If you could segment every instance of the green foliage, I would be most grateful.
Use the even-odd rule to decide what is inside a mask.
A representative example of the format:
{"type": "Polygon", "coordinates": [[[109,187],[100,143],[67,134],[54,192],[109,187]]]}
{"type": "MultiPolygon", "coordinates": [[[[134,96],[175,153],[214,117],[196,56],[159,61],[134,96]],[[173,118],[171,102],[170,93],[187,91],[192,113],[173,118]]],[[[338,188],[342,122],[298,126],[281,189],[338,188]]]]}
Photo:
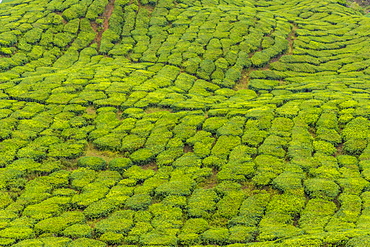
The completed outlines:
{"type": "Polygon", "coordinates": [[[85,224],[75,224],[66,228],[62,233],[63,235],[68,237],[77,238],[90,237],[92,233],[92,229],[89,225],[85,224]]]}
{"type": "Polygon", "coordinates": [[[310,200],[301,214],[301,217],[299,221],[300,226],[306,231],[310,233],[321,232],[325,229],[324,228],[328,221],[335,212],[337,210],[336,206],[333,202],[319,198],[315,198],[310,200]]]}
{"type": "Polygon", "coordinates": [[[151,177],[154,175],[154,171],[152,170],[145,170],[138,166],[134,165],[135,166],[132,166],[123,173],[123,177],[130,178],[135,180],[142,181],[151,177]]]}
{"type": "Polygon", "coordinates": [[[60,214],[61,210],[60,206],[56,205],[58,204],[50,203],[46,203],[40,202],[42,203],[30,205],[25,208],[23,214],[24,216],[28,216],[35,219],[40,220],[48,218],[52,216],[56,216],[56,215],[60,214]]]}
{"type": "Polygon", "coordinates": [[[257,226],[264,213],[266,207],[269,201],[270,194],[258,194],[257,195],[253,195],[245,199],[242,203],[239,210],[239,215],[235,216],[230,220],[229,220],[228,224],[230,227],[238,225],[243,225],[248,227],[252,227],[257,226]]]}
{"type": "Polygon", "coordinates": [[[215,217],[221,217],[225,218],[230,219],[234,216],[236,216],[238,212],[238,210],[244,199],[244,194],[239,192],[231,191],[228,194],[218,201],[217,206],[217,212],[212,216],[215,217]]]}
{"type": "Polygon", "coordinates": [[[209,229],[209,225],[207,221],[205,219],[199,218],[194,218],[187,220],[182,228],[182,232],[187,233],[194,233],[199,234],[209,229]]]}
{"type": "Polygon", "coordinates": [[[106,195],[109,189],[105,186],[99,183],[90,183],[83,187],[82,193],[73,196],[71,202],[75,204],[79,207],[86,207],[92,203],[101,199],[106,195]]]}
{"type": "Polygon", "coordinates": [[[193,193],[190,197],[188,203],[188,212],[189,216],[194,217],[202,217],[206,218],[210,217],[210,213],[212,213],[216,208],[216,201],[218,201],[218,197],[216,193],[212,190],[200,189],[195,189],[193,193]]]}
{"type": "Polygon", "coordinates": [[[143,147],[144,143],[145,143],[146,139],[137,135],[128,135],[122,139],[122,144],[121,149],[124,151],[131,151],[131,152],[140,148],[143,147]]]}
{"type": "Polygon", "coordinates": [[[330,155],[334,154],[337,150],[332,143],[324,141],[314,141],[313,144],[314,149],[317,153],[318,152],[322,153],[326,155],[330,155]]]}
{"type": "Polygon", "coordinates": [[[0,237],[4,238],[17,239],[17,240],[22,239],[30,238],[34,236],[34,232],[31,228],[27,227],[16,226],[12,227],[9,227],[2,230],[0,230],[0,237]]]}
{"type": "Polygon", "coordinates": [[[86,238],[79,238],[68,244],[69,246],[73,247],[84,246],[99,247],[103,247],[107,246],[104,242],[92,239],[86,238]]]}
{"type": "Polygon", "coordinates": [[[176,236],[165,234],[164,234],[160,232],[152,231],[141,236],[140,239],[140,243],[144,245],[152,245],[156,246],[157,245],[172,246],[176,246],[178,241],[176,236]]]}
{"type": "Polygon", "coordinates": [[[359,246],[359,247],[366,246],[370,243],[370,239],[369,235],[367,235],[363,236],[355,237],[349,240],[346,244],[346,246],[350,247],[359,246]]]}
{"type": "Polygon", "coordinates": [[[36,224],[35,226],[35,230],[41,232],[58,233],[67,227],[68,222],[62,217],[53,217],[41,221],[36,224]]]}
{"type": "Polygon", "coordinates": [[[256,172],[256,176],[253,177],[252,180],[254,182],[258,185],[266,185],[270,183],[272,179],[274,179],[279,174],[283,171],[284,164],[283,164],[282,160],[276,157],[268,155],[258,155],[254,161],[256,165],[257,170],[256,172]]]}
{"type": "Polygon", "coordinates": [[[185,178],[180,179],[182,180],[172,180],[167,183],[163,183],[163,184],[156,188],[156,194],[159,195],[181,195],[186,196],[190,195],[192,191],[195,184],[194,180],[185,178]]]}
{"type": "Polygon", "coordinates": [[[130,158],[133,162],[138,164],[141,165],[149,163],[153,158],[154,155],[152,151],[148,148],[143,148],[133,152],[130,156],[130,158]]]}
{"type": "Polygon", "coordinates": [[[227,228],[217,228],[213,229],[210,229],[206,231],[202,234],[202,240],[207,244],[224,244],[228,242],[229,232],[227,228]]]}
{"type": "Polygon", "coordinates": [[[222,157],[222,156],[226,156],[230,151],[233,148],[240,144],[240,138],[237,136],[224,136],[224,135],[219,137],[216,143],[212,149],[211,153],[214,155],[222,157]]]}
{"type": "Polygon", "coordinates": [[[152,199],[150,195],[146,194],[135,194],[135,195],[131,197],[126,200],[125,205],[126,206],[130,209],[137,210],[144,210],[148,208],[148,207],[151,203],[152,199]]]}
{"type": "Polygon", "coordinates": [[[340,187],[334,182],[326,179],[312,178],[313,179],[308,179],[304,181],[304,183],[305,189],[310,196],[311,198],[315,198],[332,199],[338,195],[340,187]]]}
{"type": "Polygon", "coordinates": [[[129,210],[124,210],[120,211],[116,211],[107,218],[102,220],[97,223],[95,228],[97,232],[104,233],[109,232],[124,233],[128,231],[133,225],[133,211],[129,210]]]}
{"type": "Polygon", "coordinates": [[[0,17],[0,246],[201,246],[210,245],[231,246],[367,246],[370,202],[368,193],[370,177],[369,114],[369,18],[360,15],[342,1],[304,2],[205,0],[174,1],[164,0],[92,0],[40,1],[1,3],[0,17]]]}
{"type": "Polygon", "coordinates": [[[109,162],[109,169],[121,172],[123,172],[129,168],[132,164],[131,160],[127,158],[115,158],[109,162]]]}
{"type": "Polygon", "coordinates": [[[301,173],[297,172],[283,172],[277,177],[273,180],[273,185],[280,190],[286,193],[301,193],[303,189],[302,184],[302,179],[304,178],[301,173]]]}
{"type": "Polygon", "coordinates": [[[116,209],[117,206],[114,200],[112,199],[104,199],[94,202],[87,207],[84,211],[85,216],[88,218],[101,218],[106,216],[115,209],[116,209]]]}
{"type": "Polygon", "coordinates": [[[87,156],[79,159],[77,164],[81,167],[85,167],[97,171],[102,170],[106,168],[106,163],[103,158],[91,156],[87,156]]]}
{"type": "Polygon", "coordinates": [[[70,175],[71,185],[77,188],[81,188],[93,181],[96,177],[96,172],[92,170],[85,168],[81,168],[74,170],[70,175]]]}

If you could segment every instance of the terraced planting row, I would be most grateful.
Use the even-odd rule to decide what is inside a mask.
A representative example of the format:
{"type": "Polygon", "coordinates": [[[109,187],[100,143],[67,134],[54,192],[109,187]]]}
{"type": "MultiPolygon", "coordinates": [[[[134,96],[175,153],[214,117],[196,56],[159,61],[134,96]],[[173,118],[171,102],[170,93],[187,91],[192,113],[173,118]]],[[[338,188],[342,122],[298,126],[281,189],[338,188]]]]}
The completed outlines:
{"type": "Polygon", "coordinates": [[[370,121],[369,68],[369,19],[339,1],[199,1],[53,0],[15,1],[0,7],[0,245],[5,246],[303,246],[369,246],[370,121]]]}

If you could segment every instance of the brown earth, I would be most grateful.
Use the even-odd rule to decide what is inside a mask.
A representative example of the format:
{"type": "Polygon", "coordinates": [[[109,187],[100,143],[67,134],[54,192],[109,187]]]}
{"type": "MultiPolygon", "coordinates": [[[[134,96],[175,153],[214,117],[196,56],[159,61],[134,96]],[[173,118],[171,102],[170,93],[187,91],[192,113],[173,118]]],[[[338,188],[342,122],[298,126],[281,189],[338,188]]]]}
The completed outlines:
{"type": "Polygon", "coordinates": [[[105,10],[102,16],[103,20],[103,22],[100,26],[99,24],[95,22],[91,22],[91,25],[93,29],[96,33],[96,38],[95,36],[94,42],[97,43],[97,48],[98,52],[100,50],[100,46],[103,33],[109,28],[109,20],[112,14],[113,13],[115,0],[109,0],[109,2],[106,6],[105,10]]]}

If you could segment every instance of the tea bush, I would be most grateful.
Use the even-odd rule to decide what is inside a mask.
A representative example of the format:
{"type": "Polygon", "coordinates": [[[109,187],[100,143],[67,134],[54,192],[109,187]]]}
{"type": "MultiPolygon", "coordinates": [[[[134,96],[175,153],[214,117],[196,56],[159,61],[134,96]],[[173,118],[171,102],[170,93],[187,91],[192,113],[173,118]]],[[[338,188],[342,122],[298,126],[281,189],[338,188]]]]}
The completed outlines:
{"type": "Polygon", "coordinates": [[[259,1],[166,1],[91,0],[73,1],[36,0],[24,3],[2,3],[0,10],[0,126],[0,246],[104,246],[111,245],[134,246],[203,246],[207,245],[254,246],[283,246],[366,245],[368,220],[369,147],[368,142],[369,89],[368,20],[343,2],[299,2],[259,1]]]}
{"type": "Polygon", "coordinates": [[[106,162],[101,158],[92,156],[90,157],[86,156],[81,158],[78,160],[78,166],[83,167],[89,168],[96,171],[105,169],[106,165],[106,162]]]}

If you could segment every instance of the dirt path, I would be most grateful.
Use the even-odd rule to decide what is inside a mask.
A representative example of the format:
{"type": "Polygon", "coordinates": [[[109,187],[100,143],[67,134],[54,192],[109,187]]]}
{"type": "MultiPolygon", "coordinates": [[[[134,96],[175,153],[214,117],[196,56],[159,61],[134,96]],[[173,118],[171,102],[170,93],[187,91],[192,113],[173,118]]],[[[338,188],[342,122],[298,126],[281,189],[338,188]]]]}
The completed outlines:
{"type": "Polygon", "coordinates": [[[113,13],[115,0],[109,0],[109,2],[106,6],[105,10],[102,16],[103,20],[103,22],[101,26],[95,22],[92,22],[91,25],[95,32],[97,33],[95,38],[94,40],[96,44],[97,42],[97,49],[99,53],[101,42],[102,36],[105,31],[109,28],[109,20],[112,14],[113,13]]]}
{"type": "MultiPolygon", "coordinates": [[[[296,31],[298,27],[294,24],[291,31],[288,36],[287,41],[288,39],[288,48],[285,53],[281,54],[278,56],[274,58],[270,59],[270,61],[264,66],[260,68],[250,67],[242,71],[242,75],[238,82],[235,85],[233,89],[237,91],[243,89],[248,89],[249,79],[250,81],[250,75],[252,71],[263,70],[268,70],[269,68],[270,63],[278,61],[281,57],[285,55],[289,55],[293,54],[293,45],[294,41],[296,38],[296,31]]],[[[263,48],[259,48],[257,51],[250,54],[249,55],[250,58],[257,52],[261,51],[262,49],[263,48]]]]}

